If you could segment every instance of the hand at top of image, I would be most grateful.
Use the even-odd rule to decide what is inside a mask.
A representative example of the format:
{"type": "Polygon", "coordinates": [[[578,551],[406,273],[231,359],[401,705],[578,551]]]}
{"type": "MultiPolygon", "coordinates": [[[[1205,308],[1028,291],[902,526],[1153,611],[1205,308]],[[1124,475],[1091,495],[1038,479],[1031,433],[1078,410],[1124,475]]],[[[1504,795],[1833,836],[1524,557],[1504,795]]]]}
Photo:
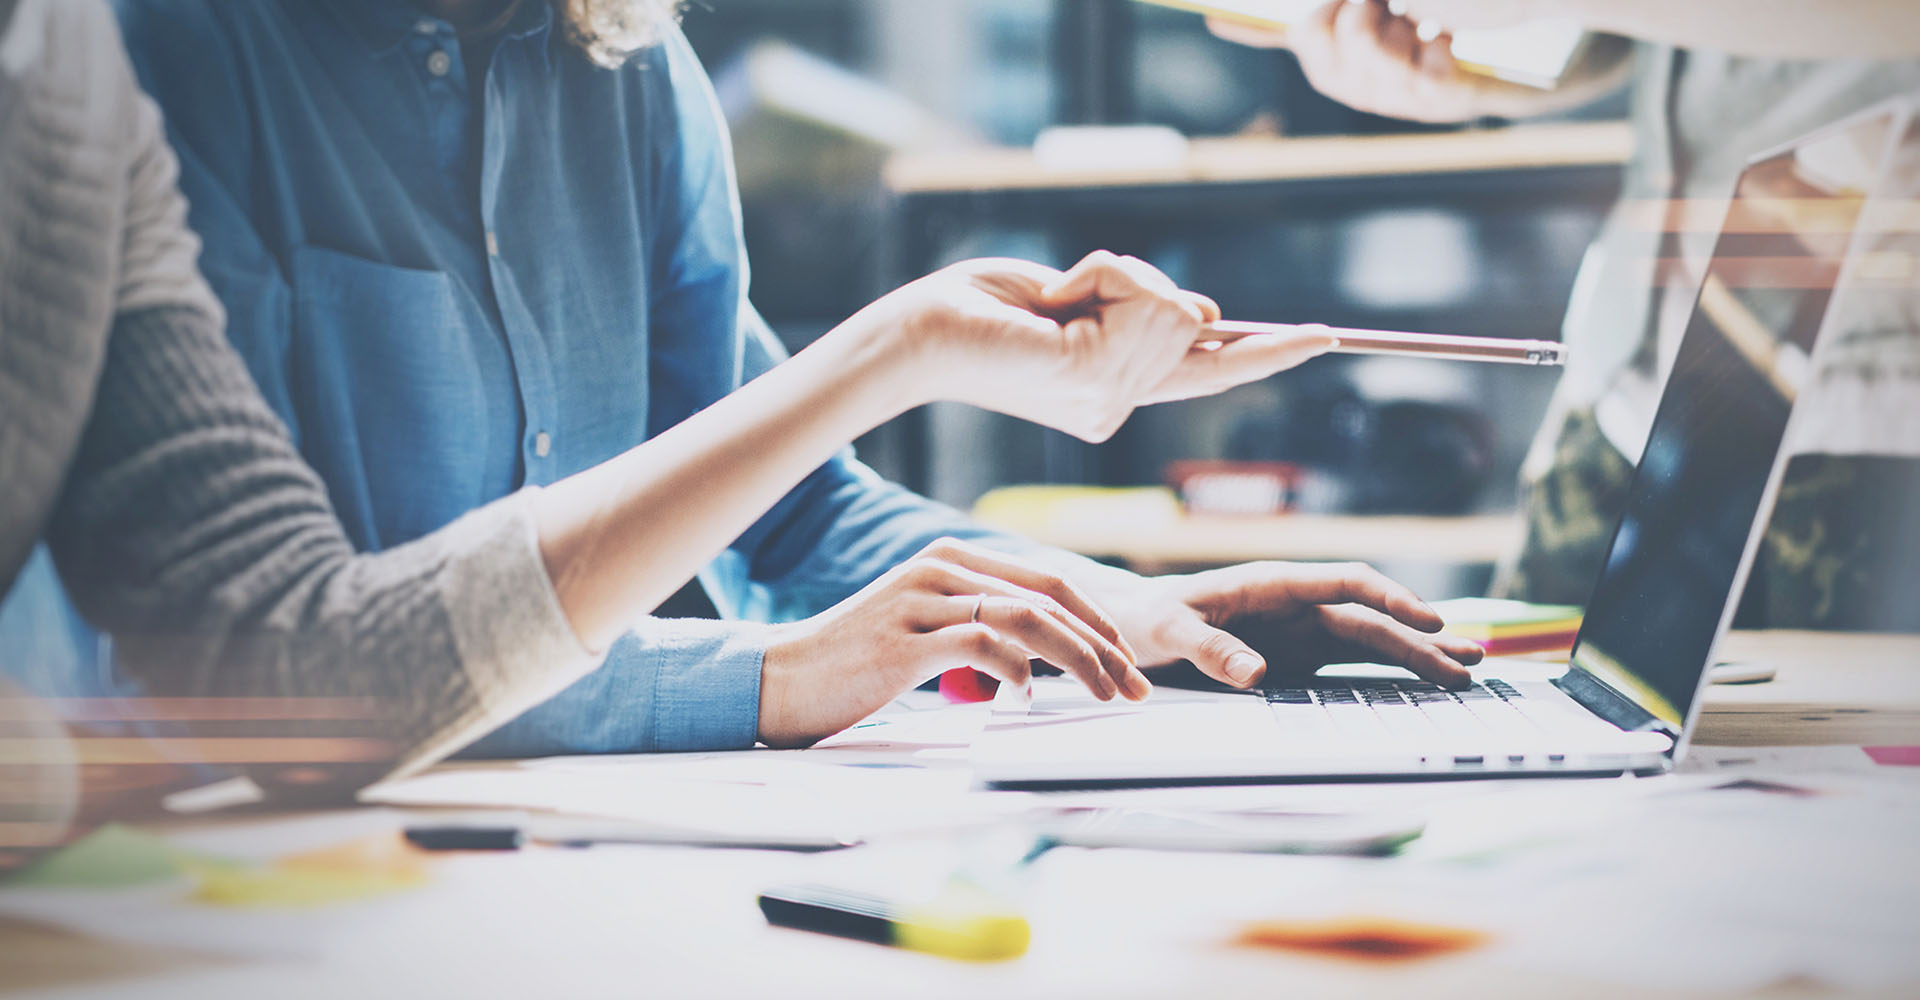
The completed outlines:
{"type": "Polygon", "coordinates": [[[1404,15],[1395,13],[1384,0],[1333,0],[1284,31],[1269,31],[1219,19],[1208,19],[1211,32],[1226,40],[1257,47],[1291,49],[1312,86],[1322,93],[1357,110],[1425,123],[1457,123],[1488,116],[1521,117],[1557,109],[1590,96],[1585,86],[1546,91],[1503,81],[1465,70],[1451,55],[1452,31],[1460,28],[1501,26],[1532,19],[1526,0],[1484,0],[1456,3],[1439,0],[1429,5],[1406,4],[1404,15]]]}

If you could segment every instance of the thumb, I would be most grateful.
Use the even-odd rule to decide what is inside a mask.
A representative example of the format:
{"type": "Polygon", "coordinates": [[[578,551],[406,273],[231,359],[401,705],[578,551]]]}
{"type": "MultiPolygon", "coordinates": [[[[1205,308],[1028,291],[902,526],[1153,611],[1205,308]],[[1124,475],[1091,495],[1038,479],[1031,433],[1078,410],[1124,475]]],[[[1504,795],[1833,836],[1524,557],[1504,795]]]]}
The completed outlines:
{"type": "Polygon", "coordinates": [[[1156,403],[1211,395],[1245,383],[1255,381],[1296,366],[1338,347],[1338,340],[1330,336],[1307,334],[1300,335],[1256,334],[1209,349],[1195,348],[1143,401],[1156,403]]]}
{"type": "Polygon", "coordinates": [[[1047,284],[1040,293],[1042,303],[1047,307],[1058,310],[1121,298],[1139,291],[1139,284],[1120,263],[1120,258],[1108,251],[1094,251],[1057,278],[1047,284]]]}
{"type": "Polygon", "coordinates": [[[1174,652],[1193,662],[1202,672],[1215,679],[1239,688],[1252,687],[1262,679],[1267,665],[1264,659],[1250,647],[1232,634],[1208,624],[1196,612],[1185,618],[1183,623],[1170,630],[1169,638],[1174,652]]]}

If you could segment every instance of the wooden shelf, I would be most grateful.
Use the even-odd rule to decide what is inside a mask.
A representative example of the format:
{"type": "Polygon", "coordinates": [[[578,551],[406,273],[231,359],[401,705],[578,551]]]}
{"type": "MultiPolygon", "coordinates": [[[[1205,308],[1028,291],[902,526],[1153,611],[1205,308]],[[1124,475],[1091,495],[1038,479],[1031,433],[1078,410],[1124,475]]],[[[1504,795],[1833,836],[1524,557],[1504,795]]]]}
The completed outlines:
{"type": "Polygon", "coordinates": [[[990,148],[902,153],[888,163],[885,176],[889,189],[902,194],[959,193],[981,191],[1219,184],[1623,165],[1632,151],[1633,137],[1626,122],[1589,122],[1401,135],[1221,138],[1192,140],[1183,161],[1164,165],[1058,169],[1043,165],[1028,148],[990,148]]]}
{"type": "Polygon", "coordinates": [[[973,511],[980,521],[1085,555],[1122,560],[1137,566],[1188,566],[1225,564],[1262,559],[1313,561],[1411,561],[1482,565],[1497,561],[1517,542],[1521,526],[1517,515],[1480,515],[1453,517],[1290,514],[1271,516],[1194,516],[1184,513],[1169,491],[1157,489],[1098,489],[1019,487],[990,493],[973,511]]]}

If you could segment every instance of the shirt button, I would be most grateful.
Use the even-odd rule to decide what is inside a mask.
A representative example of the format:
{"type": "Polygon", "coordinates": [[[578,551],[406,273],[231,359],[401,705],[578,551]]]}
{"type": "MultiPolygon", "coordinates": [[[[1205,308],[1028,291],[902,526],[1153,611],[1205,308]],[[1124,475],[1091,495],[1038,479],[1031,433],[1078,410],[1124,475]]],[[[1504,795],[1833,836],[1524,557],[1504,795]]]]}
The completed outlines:
{"type": "Polygon", "coordinates": [[[437,33],[438,27],[436,22],[429,18],[423,18],[416,21],[414,28],[415,32],[422,35],[432,35],[437,33]]]}
{"type": "Polygon", "coordinates": [[[426,67],[429,73],[436,77],[445,77],[451,69],[451,56],[444,50],[437,49],[428,55],[426,62],[426,67]]]}
{"type": "Polygon", "coordinates": [[[485,239],[487,251],[490,256],[498,257],[500,253],[498,237],[496,233],[489,229],[485,234],[485,239]]]}
{"type": "Polygon", "coordinates": [[[534,442],[534,451],[536,456],[542,458],[548,457],[551,451],[551,438],[547,432],[542,431],[536,434],[534,442]]]}

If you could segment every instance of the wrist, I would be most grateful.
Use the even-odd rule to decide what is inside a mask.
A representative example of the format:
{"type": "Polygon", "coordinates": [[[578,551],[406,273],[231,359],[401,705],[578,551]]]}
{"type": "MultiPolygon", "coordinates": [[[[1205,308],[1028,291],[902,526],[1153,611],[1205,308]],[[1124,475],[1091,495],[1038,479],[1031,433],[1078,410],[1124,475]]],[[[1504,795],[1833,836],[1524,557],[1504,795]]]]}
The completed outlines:
{"type": "Polygon", "coordinates": [[[875,424],[940,398],[935,372],[940,368],[923,327],[911,317],[883,308],[886,300],[882,298],[835,327],[817,343],[844,391],[858,392],[874,410],[875,424]]]}
{"type": "Polygon", "coordinates": [[[791,669],[783,653],[783,629],[776,627],[775,635],[766,648],[761,665],[757,728],[757,736],[760,742],[770,747],[786,746],[792,737],[787,719],[787,712],[791,699],[791,669]]]}
{"type": "Polygon", "coordinates": [[[760,742],[771,748],[786,749],[809,746],[824,735],[817,725],[809,726],[807,722],[810,713],[802,702],[810,696],[818,696],[818,691],[802,683],[803,664],[806,659],[806,645],[813,634],[810,620],[775,626],[762,658],[757,736],[760,742]]]}

